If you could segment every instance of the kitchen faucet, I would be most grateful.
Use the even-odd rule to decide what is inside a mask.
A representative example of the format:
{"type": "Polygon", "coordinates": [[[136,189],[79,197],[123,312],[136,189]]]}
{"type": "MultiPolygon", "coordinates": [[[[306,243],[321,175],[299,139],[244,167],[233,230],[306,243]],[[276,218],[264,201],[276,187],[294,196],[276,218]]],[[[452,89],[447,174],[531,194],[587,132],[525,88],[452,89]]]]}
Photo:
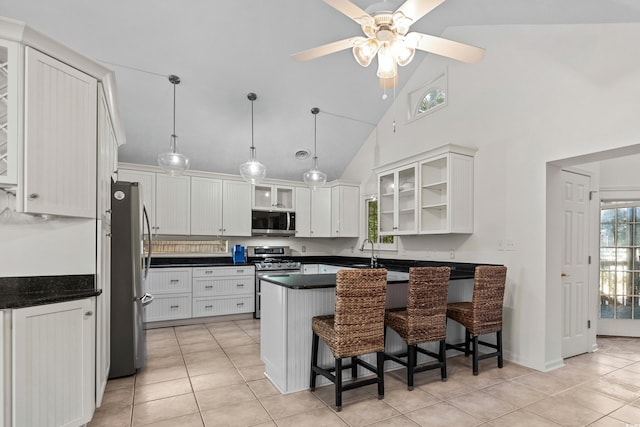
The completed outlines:
{"type": "Polygon", "coordinates": [[[371,246],[371,251],[370,268],[374,268],[377,267],[377,260],[375,260],[374,253],[374,245],[373,241],[368,238],[366,238],[363,242],[360,248],[360,252],[364,251],[365,243],[369,242],[371,246]]]}

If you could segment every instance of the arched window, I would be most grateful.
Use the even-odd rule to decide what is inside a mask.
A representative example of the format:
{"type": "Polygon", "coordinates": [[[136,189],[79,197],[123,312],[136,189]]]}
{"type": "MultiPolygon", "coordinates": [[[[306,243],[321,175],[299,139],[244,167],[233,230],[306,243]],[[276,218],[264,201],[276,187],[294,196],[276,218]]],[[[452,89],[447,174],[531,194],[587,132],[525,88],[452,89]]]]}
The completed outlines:
{"type": "Polygon", "coordinates": [[[434,109],[440,108],[446,104],[446,93],[444,89],[440,88],[432,88],[426,92],[422,99],[418,104],[416,109],[415,116],[425,113],[434,109]]]}

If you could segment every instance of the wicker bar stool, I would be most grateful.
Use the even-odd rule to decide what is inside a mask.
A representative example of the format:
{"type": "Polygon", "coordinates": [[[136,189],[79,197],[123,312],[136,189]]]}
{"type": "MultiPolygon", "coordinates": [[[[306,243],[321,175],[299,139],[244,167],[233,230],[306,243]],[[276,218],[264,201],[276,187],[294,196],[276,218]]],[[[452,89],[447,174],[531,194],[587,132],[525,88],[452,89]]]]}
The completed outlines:
{"type": "Polygon", "coordinates": [[[478,375],[478,360],[497,356],[499,369],[503,367],[502,341],[502,324],[503,302],[507,268],[503,266],[477,266],[475,270],[474,285],[472,301],[451,303],[447,304],[447,317],[459,323],[465,327],[465,344],[447,344],[447,349],[451,348],[464,352],[466,356],[473,354],[473,375],[478,375]],[[496,344],[489,343],[479,340],[479,335],[487,334],[496,332],[496,344]],[[495,349],[495,352],[480,355],[478,346],[481,345],[495,349]]]}
{"type": "Polygon", "coordinates": [[[399,363],[407,368],[407,389],[412,391],[414,383],[414,373],[440,368],[442,381],[446,381],[447,377],[446,358],[446,317],[448,290],[450,275],[450,267],[417,267],[410,268],[406,308],[386,310],[385,325],[398,333],[407,345],[407,351],[397,354],[385,353],[385,359],[399,363]],[[417,351],[436,359],[436,362],[417,366],[417,351]],[[439,350],[438,354],[418,346],[420,343],[439,341],[439,350]]]}
{"type": "Polygon", "coordinates": [[[342,405],[342,391],[377,383],[378,387],[378,398],[382,399],[384,395],[384,310],[386,298],[387,274],[386,269],[361,269],[357,270],[339,270],[336,275],[336,298],[334,315],[312,317],[312,350],[310,380],[310,389],[314,392],[318,373],[327,378],[335,384],[335,398],[336,410],[340,412],[342,405]],[[336,366],[329,368],[318,367],[318,352],[319,338],[323,339],[333,354],[336,366]],[[357,369],[359,365],[376,374],[376,377],[357,381],[357,369]],[[358,356],[377,352],[377,362],[374,366],[358,358],[358,356]],[[350,368],[354,382],[342,385],[342,370],[350,368]],[[352,358],[348,365],[341,364],[343,358],[352,358]]]}

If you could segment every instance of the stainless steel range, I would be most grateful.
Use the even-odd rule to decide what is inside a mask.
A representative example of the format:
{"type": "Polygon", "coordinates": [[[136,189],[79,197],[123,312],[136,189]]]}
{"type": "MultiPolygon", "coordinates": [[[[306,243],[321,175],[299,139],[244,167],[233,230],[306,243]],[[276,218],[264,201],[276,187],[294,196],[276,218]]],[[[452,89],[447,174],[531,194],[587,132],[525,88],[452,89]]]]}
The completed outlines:
{"type": "Polygon", "coordinates": [[[248,247],[248,257],[263,257],[263,259],[255,263],[256,276],[255,279],[255,307],[254,316],[256,319],[260,318],[260,290],[261,286],[260,281],[261,277],[266,275],[285,274],[301,274],[301,263],[287,258],[292,254],[288,246],[260,246],[258,247],[248,247]]]}

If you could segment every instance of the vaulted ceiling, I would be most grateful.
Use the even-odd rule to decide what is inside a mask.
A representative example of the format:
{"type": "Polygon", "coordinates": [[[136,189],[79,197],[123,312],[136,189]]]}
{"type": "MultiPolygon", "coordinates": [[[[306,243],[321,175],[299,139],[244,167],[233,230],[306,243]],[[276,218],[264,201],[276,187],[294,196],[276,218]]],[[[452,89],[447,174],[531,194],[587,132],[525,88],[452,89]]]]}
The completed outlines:
{"type": "MultiPolygon", "coordinates": [[[[83,53],[104,63],[115,71],[119,92],[120,106],[128,143],[120,149],[120,161],[154,165],[158,153],[167,151],[172,130],[173,87],[166,76],[176,73],[182,80],[176,88],[176,133],[180,136],[178,150],[191,158],[192,169],[237,174],[239,165],[248,159],[251,140],[251,106],[246,94],[253,91],[259,96],[254,104],[254,135],[258,158],[267,168],[267,177],[300,181],[303,173],[311,167],[311,159],[297,160],[293,154],[302,148],[313,151],[314,123],[310,108],[318,106],[317,135],[319,166],[332,180],[339,177],[393,100],[393,90],[384,101],[375,74],[375,63],[365,69],[357,64],[348,50],[307,62],[294,62],[290,54],[362,33],[359,26],[321,0],[190,0],[182,2],[163,0],[113,0],[106,2],[79,0],[1,0],[0,15],[19,20],[83,53]]],[[[447,27],[474,25],[531,24],[547,25],[562,24],[640,22],[640,2],[632,0],[448,0],[412,26],[412,30],[440,36],[447,27]]],[[[399,71],[399,90],[427,54],[419,51],[413,62],[399,71]]],[[[376,1],[352,0],[364,10],[376,1]]],[[[456,40],[473,45],[474,40],[456,40]]]]}

